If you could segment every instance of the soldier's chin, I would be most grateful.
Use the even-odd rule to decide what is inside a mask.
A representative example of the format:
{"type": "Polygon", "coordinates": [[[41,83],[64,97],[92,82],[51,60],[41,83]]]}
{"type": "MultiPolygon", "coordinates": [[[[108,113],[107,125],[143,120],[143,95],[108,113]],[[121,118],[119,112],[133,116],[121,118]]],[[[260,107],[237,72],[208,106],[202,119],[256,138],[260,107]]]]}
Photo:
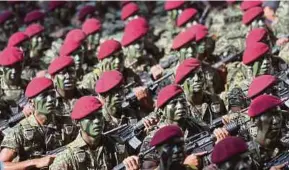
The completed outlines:
{"type": "Polygon", "coordinates": [[[64,86],[64,90],[70,90],[74,89],[74,84],[68,83],[70,84],[65,84],[64,86]]]}

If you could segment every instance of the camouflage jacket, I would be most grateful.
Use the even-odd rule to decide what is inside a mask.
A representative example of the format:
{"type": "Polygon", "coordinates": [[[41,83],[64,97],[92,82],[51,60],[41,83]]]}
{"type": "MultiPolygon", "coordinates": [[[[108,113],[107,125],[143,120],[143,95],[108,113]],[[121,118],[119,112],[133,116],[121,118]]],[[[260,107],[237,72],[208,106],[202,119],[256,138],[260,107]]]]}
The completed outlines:
{"type": "Polygon", "coordinates": [[[16,126],[12,128],[11,132],[7,134],[4,138],[1,144],[1,148],[7,148],[15,150],[18,156],[13,161],[21,161],[34,158],[40,157],[48,151],[50,151],[60,147],[65,144],[62,139],[62,135],[60,131],[55,122],[44,126],[41,126],[37,121],[33,114],[19,122],[16,126]]]}
{"type": "Polygon", "coordinates": [[[121,163],[118,156],[119,153],[115,147],[114,143],[107,138],[103,136],[101,140],[101,145],[94,149],[90,149],[89,147],[83,139],[80,134],[79,134],[75,140],[71,143],[66,146],[67,148],[66,150],[57,155],[52,165],[50,165],[49,169],[54,170],[107,170],[111,169],[118,164],[121,163]]]}
{"type": "Polygon", "coordinates": [[[271,25],[272,31],[273,31],[275,36],[279,38],[281,37],[289,34],[289,20],[287,16],[289,15],[289,2],[287,1],[280,1],[280,4],[277,10],[276,11],[277,20],[272,23],[271,25]]]}

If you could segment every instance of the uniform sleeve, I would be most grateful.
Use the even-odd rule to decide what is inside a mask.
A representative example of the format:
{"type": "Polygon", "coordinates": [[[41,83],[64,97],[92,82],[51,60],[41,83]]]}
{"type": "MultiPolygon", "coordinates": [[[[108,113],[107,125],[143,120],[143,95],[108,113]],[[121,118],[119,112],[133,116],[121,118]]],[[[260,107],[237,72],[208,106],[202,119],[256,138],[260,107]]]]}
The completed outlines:
{"type": "Polygon", "coordinates": [[[24,139],[23,141],[23,136],[20,128],[22,128],[18,125],[14,127],[10,133],[7,133],[7,134],[4,138],[1,144],[1,149],[6,148],[12,149],[15,150],[18,154],[23,146],[22,146],[24,139]]]}
{"type": "Polygon", "coordinates": [[[57,155],[53,163],[49,166],[49,170],[75,170],[77,169],[76,165],[73,160],[73,155],[67,150],[57,155]]]}

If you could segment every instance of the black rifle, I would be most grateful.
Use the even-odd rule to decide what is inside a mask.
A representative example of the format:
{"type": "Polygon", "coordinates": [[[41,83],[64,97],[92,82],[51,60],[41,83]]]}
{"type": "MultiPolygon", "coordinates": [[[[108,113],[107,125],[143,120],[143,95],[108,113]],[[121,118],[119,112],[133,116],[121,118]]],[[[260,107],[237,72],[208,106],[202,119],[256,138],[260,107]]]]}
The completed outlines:
{"type": "MultiPolygon", "coordinates": [[[[128,143],[132,148],[136,149],[143,143],[136,137],[138,136],[144,131],[145,127],[142,119],[135,124],[133,125],[124,124],[118,127],[106,132],[104,132],[104,135],[108,136],[117,141],[118,143],[123,144],[128,143]]],[[[151,115],[146,118],[157,116],[155,115],[151,115]]]]}
{"type": "MultiPolygon", "coordinates": [[[[150,83],[147,85],[146,86],[146,87],[151,94],[154,95],[155,91],[156,91],[158,86],[160,82],[166,79],[172,75],[173,75],[173,72],[169,73],[165,75],[159,79],[150,83]]],[[[127,108],[133,105],[137,104],[137,98],[134,93],[135,92],[130,92],[127,96],[126,94],[125,100],[122,104],[122,108],[127,108]]],[[[125,86],[128,87],[128,86],[129,85],[125,86]]]]}
{"type": "Polygon", "coordinates": [[[15,115],[11,117],[7,120],[2,121],[0,124],[0,131],[2,131],[9,127],[12,127],[16,123],[24,118],[25,118],[25,114],[21,112],[21,113],[15,115]]]}
{"type": "MultiPolygon", "coordinates": [[[[264,168],[262,168],[266,170],[267,168],[268,170],[273,166],[281,165],[282,164],[286,162],[289,162],[289,154],[288,150],[280,154],[275,157],[270,161],[264,164],[264,168]]],[[[287,165],[282,169],[286,170],[289,170],[289,165],[287,165]]]]}
{"type": "MultiPolygon", "coordinates": [[[[141,152],[138,156],[140,161],[142,161],[142,160],[144,157],[146,155],[156,149],[154,148],[156,147],[151,147],[151,148],[142,153],[141,152]]],[[[122,163],[118,164],[120,165],[115,166],[112,170],[125,170],[125,165],[122,163]]]]}
{"type": "MultiPolygon", "coordinates": [[[[206,151],[206,152],[210,153],[212,150],[213,149],[216,138],[215,135],[208,133],[210,132],[205,131],[190,137],[185,140],[185,146],[187,154],[197,153],[206,151]]],[[[225,126],[226,130],[231,134],[229,135],[236,135],[240,127],[237,123],[233,122],[225,126]]]]}
{"type": "Polygon", "coordinates": [[[224,57],[219,61],[212,65],[212,67],[217,69],[218,68],[222,65],[224,64],[228,64],[227,63],[232,61],[240,57],[241,57],[242,52],[238,52],[240,53],[230,55],[226,57],[224,57]]]}
{"type": "Polygon", "coordinates": [[[210,11],[211,7],[209,4],[207,5],[206,6],[199,20],[200,25],[201,24],[204,24],[207,17],[210,11]]]}
{"type": "Polygon", "coordinates": [[[179,58],[175,55],[171,55],[166,58],[160,60],[159,65],[164,69],[168,68],[173,64],[179,61],[179,58]]]}

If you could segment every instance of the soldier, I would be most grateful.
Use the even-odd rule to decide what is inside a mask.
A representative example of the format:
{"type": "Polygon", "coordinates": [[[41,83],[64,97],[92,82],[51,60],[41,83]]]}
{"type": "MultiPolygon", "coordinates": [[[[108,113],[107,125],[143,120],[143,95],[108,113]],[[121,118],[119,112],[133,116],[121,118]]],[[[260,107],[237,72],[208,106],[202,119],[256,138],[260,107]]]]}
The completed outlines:
{"type": "Polygon", "coordinates": [[[211,155],[212,159],[212,163],[216,164],[217,168],[216,169],[224,170],[227,169],[250,169],[254,170],[261,169],[259,165],[255,162],[254,161],[250,155],[249,149],[247,144],[242,138],[236,137],[228,137],[216,144],[213,150],[211,155]]]}
{"type": "Polygon", "coordinates": [[[63,56],[57,58],[53,61],[52,62],[48,68],[48,72],[53,80],[56,93],[56,111],[55,113],[61,122],[60,123],[63,127],[63,131],[65,132],[67,139],[64,140],[68,141],[71,141],[75,139],[79,128],[75,126],[70,117],[70,114],[77,99],[81,97],[83,95],[76,87],[76,74],[75,70],[74,61],[72,57],[67,56],[63,56]]]}
{"type": "Polygon", "coordinates": [[[64,145],[61,132],[57,126],[57,123],[54,118],[55,100],[55,93],[53,89],[53,83],[50,79],[44,78],[34,78],[28,85],[25,92],[25,96],[31,100],[31,104],[35,107],[34,113],[17,124],[4,138],[1,144],[0,160],[4,162],[10,162],[6,165],[13,165],[18,166],[19,169],[34,168],[42,168],[47,167],[51,163],[54,158],[53,156],[49,156],[44,158],[39,158],[48,151],[53,150],[64,145]]]}
{"type": "Polygon", "coordinates": [[[145,18],[140,17],[138,18],[133,20],[128,23],[125,28],[121,43],[123,47],[123,50],[125,58],[125,66],[133,69],[133,71],[139,75],[145,71],[149,71],[150,67],[156,64],[156,59],[162,56],[157,56],[157,54],[155,54],[153,50],[155,47],[152,42],[148,42],[146,35],[148,34],[149,30],[149,26],[145,18]]]}
{"type": "Polygon", "coordinates": [[[248,89],[248,98],[253,99],[257,97],[262,94],[271,94],[276,96],[277,94],[277,89],[274,89],[274,87],[277,83],[277,79],[275,76],[269,75],[260,75],[262,76],[255,77],[252,81],[248,89]]]}
{"type": "Polygon", "coordinates": [[[68,148],[60,154],[59,153],[53,163],[49,168],[52,170],[65,170],[92,169],[107,170],[111,169],[120,161],[118,155],[123,154],[118,152],[115,147],[115,143],[105,136],[102,133],[105,123],[102,114],[102,105],[100,101],[95,97],[91,96],[85,96],[76,101],[75,105],[71,114],[71,119],[76,120],[81,129],[78,136],[73,142],[66,146],[68,148]]]}
{"type": "Polygon", "coordinates": [[[252,123],[256,126],[254,137],[254,141],[252,141],[249,145],[258,151],[255,152],[254,159],[256,159],[261,166],[283,151],[288,145],[288,140],[286,140],[287,132],[285,124],[287,124],[287,118],[286,116],[287,112],[281,111],[278,107],[283,103],[278,97],[267,95],[260,95],[253,100],[250,105],[248,110],[248,114],[251,118],[252,123]],[[285,141],[284,139],[285,136],[285,141]]]}
{"type": "MultiPolygon", "coordinates": [[[[124,96],[124,92],[123,83],[124,79],[123,75],[119,72],[115,70],[111,70],[113,71],[107,71],[103,73],[97,82],[95,88],[96,93],[99,94],[100,100],[101,98],[104,102],[104,107],[103,112],[105,120],[107,124],[107,128],[105,129],[109,130],[114,128],[120,125],[125,123],[129,123],[133,124],[135,123],[142,118],[146,116],[143,110],[139,110],[138,103],[129,103],[128,108],[122,108],[123,100],[124,96]]],[[[146,105],[145,100],[140,100],[140,106],[146,105]]],[[[138,94],[136,93],[136,95],[140,95],[138,94]]],[[[131,101],[134,102],[136,101],[131,101]]]]}
{"type": "Polygon", "coordinates": [[[9,39],[7,45],[9,47],[17,47],[21,49],[24,53],[25,58],[29,57],[29,44],[30,44],[28,35],[25,34],[25,32],[17,32],[13,34],[9,37],[9,39]]]}
{"type": "Polygon", "coordinates": [[[24,57],[23,52],[19,49],[15,47],[7,47],[2,51],[0,55],[1,75],[1,90],[0,94],[1,98],[1,102],[0,107],[1,113],[0,115],[1,119],[7,119],[11,116],[19,113],[23,108],[26,103],[24,99],[24,90],[26,87],[27,83],[22,79],[21,80],[22,63],[23,65],[24,57]]]}
{"type": "Polygon", "coordinates": [[[72,56],[74,60],[75,63],[76,75],[78,81],[82,80],[84,74],[86,69],[84,68],[83,67],[85,50],[83,41],[84,42],[86,37],[85,33],[80,29],[73,29],[67,34],[63,43],[60,49],[60,53],[59,51],[60,56],[72,56]]]}
{"type": "Polygon", "coordinates": [[[82,22],[89,18],[93,18],[96,17],[95,14],[96,8],[94,6],[90,5],[86,5],[84,6],[80,9],[80,10],[78,14],[78,20],[82,22]]]}
{"type": "Polygon", "coordinates": [[[7,11],[2,12],[0,15],[0,22],[1,26],[0,28],[2,32],[1,35],[1,48],[2,50],[5,46],[8,39],[13,33],[17,31],[18,27],[16,25],[16,18],[13,12],[7,10],[7,11]]]}
{"type": "Polygon", "coordinates": [[[34,10],[26,14],[26,15],[24,19],[24,23],[27,25],[35,23],[44,24],[44,21],[45,15],[42,11],[38,10],[34,10]]]}
{"type": "Polygon", "coordinates": [[[205,77],[200,61],[194,58],[190,58],[183,61],[178,67],[176,71],[175,82],[177,84],[181,84],[184,89],[190,108],[192,116],[200,123],[204,122],[207,124],[211,124],[213,119],[221,116],[226,114],[226,109],[223,102],[216,94],[212,94],[207,92],[204,87],[206,82],[205,77]]]}
{"type": "Polygon", "coordinates": [[[121,14],[121,20],[123,20],[126,24],[130,21],[139,17],[139,10],[140,10],[137,4],[133,2],[130,2],[128,3],[122,7],[121,14]]]}
{"type": "Polygon", "coordinates": [[[86,21],[82,24],[82,30],[86,35],[86,55],[85,59],[88,61],[84,61],[88,66],[89,68],[90,66],[89,71],[92,71],[93,69],[92,67],[96,65],[97,63],[97,59],[96,61],[95,55],[97,55],[97,51],[99,46],[101,35],[102,31],[101,33],[102,26],[100,21],[96,19],[92,18],[91,19],[84,20],[86,21]]]}

